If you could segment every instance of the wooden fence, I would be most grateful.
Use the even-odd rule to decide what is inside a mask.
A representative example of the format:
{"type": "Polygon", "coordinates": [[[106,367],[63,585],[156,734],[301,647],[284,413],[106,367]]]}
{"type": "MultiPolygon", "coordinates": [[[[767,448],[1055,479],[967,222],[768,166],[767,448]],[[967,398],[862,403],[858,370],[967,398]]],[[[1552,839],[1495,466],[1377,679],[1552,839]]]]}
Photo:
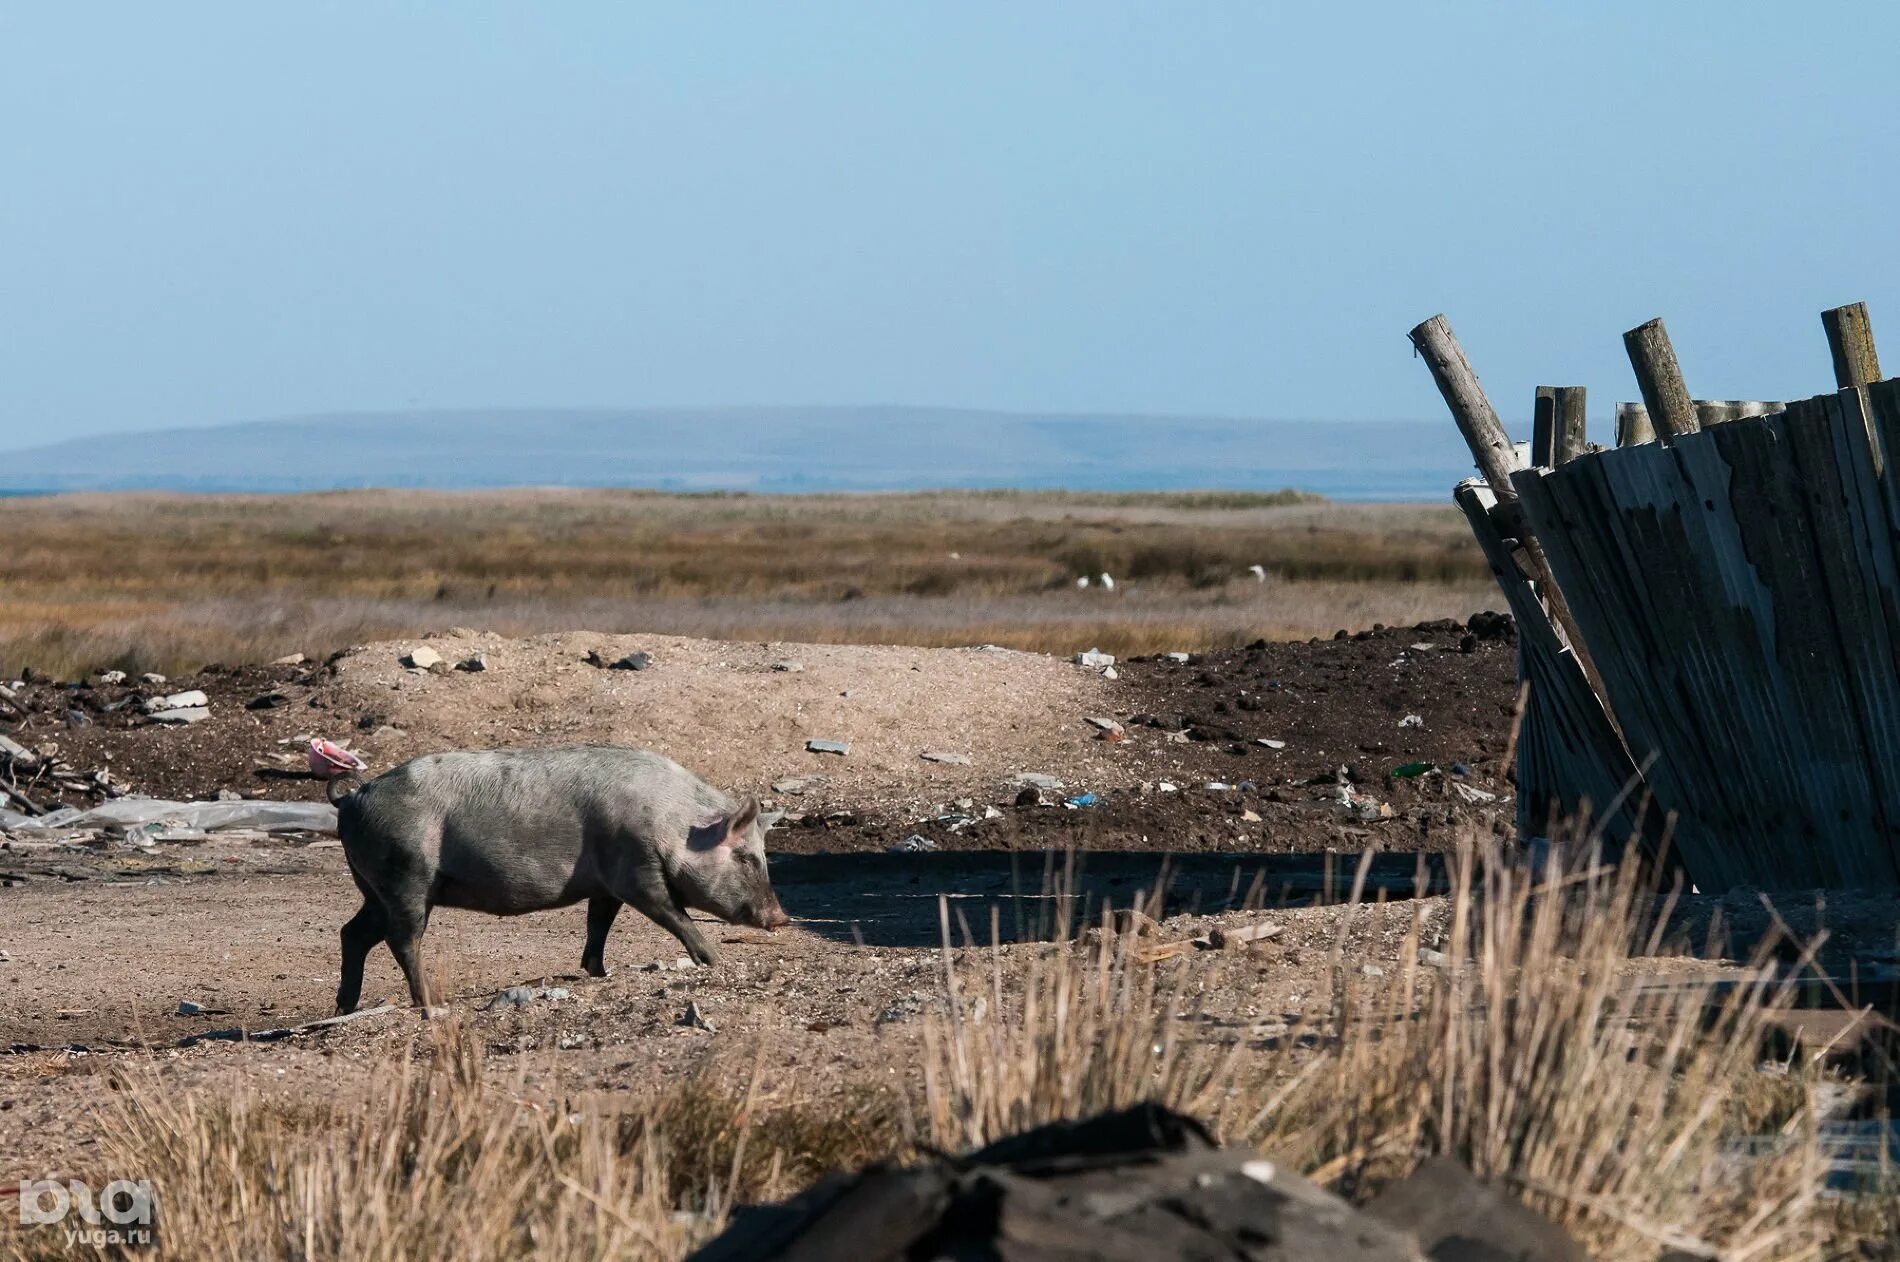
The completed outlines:
{"type": "Polygon", "coordinates": [[[1515,467],[1502,427],[1442,316],[1412,332],[1485,476],[1455,492],[1520,624],[1521,673],[1530,690],[1518,749],[1519,821],[1526,836],[1543,834],[1554,816],[1591,812],[1609,838],[1657,849],[1665,830],[1692,879],[1704,888],[1900,887],[1900,478],[1887,453],[1900,454],[1900,382],[1881,381],[1863,307],[1825,313],[1839,391],[1791,404],[1699,404],[1690,398],[1659,320],[1625,335],[1644,398],[1641,424],[1619,425],[1623,446],[1591,449],[1582,439],[1580,389],[1564,405],[1580,419],[1567,422],[1557,387],[1541,391],[1531,467],[1515,467]]]}

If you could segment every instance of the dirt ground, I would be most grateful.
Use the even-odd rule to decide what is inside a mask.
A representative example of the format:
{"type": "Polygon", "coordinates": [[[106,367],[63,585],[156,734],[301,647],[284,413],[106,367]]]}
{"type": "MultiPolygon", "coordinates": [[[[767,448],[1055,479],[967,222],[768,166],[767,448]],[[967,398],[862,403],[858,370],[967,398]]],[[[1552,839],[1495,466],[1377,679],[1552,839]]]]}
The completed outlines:
{"type": "MultiPolygon", "coordinates": [[[[328,662],[222,669],[152,685],[27,681],[0,717],[0,734],[82,773],[105,770],[116,790],[172,798],[317,799],[301,747],[313,733],[349,742],[378,770],[421,752],[460,746],[618,741],[658,747],[726,787],[760,792],[787,815],[769,836],[779,894],[798,923],[775,936],[716,927],[717,969],[676,969],[679,945],[640,916],[623,916],[608,946],[609,979],[580,977],[581,907],[510,919],[443,911],[429,928],[428,964],[488,1048],[548,1091],[622,1093],[738,1048],[821,1085],[909,1076],[920,1015],[941,1002],[940,894],[959,942],[1037,936],[1053,912],[1042,891],[1049,849],[1077,845],[1098,870],[1083,917],[1103,899],[1125,903],[1169,862],[1179,865],[1166,933],[1182,939],[1264,902],[1288,930],[1240,968],[1244,1010],[1270,1023],[1315,983],[1340,922],[1337,909],[1311,905],[1318,875],[1340,890],[1360,851],[1443,851],[1458,837],[1509,828],[1512,786],[1499,775],[1514,703],[1515,649],[1507,623],[1483,619],[1117,665],[1115,674],[1018,652],[747,644],[574,634],[513,641],[468,632],[425,641],[449,665],[414,671],[399,660],[425,642],[365,646],[328,662]],[[138,700],[190,689],[207,693],[211,717],[183,728],[149,721],[138,700]],[[562,987],[567,996],[489,1008],[492,995],[511,985],[562,987]],[[806,752],[809,738],[849,741],[845,757],[806,752]],[[596,666],[638,651],[652,656],[639,671],[596,666]],[[1054,776],[1062,787],[1024,792],[1021,773],[1054,776]],[[920,835],[935,853],[880,853],[920,835]],[[716,1031],[679,1024],[690,1000],[716,1031]],[[968,764],[926,762],[925,749],[968,756],[968,764]],[[1103,739],[1090,719],[1114,720],[1122,740],[1103,739]],[[1392,770],[1419,762],[1435,771],[1394,778],[1392,770]],[[484,670],[452,669],[479,653],[484,670]]],[[[287,1030],[332,1013],[338,929],[356,900],[334,838],[209,839],[131,848],[108,836],[77,846],[18,833],[0,844],[0,1151],[29,1170],[82,1167],[110,1118],[97,1108],[103,1066],[156,1063],[179,1090],[236,1082],[317,1092],[350,1089],[355,1066],[422,1031],[386,951],[373,953],[363,1006],[397,1005],[341,1026],[242,1043],[216,1032],[287,1030]]],[[[1423,900],[1366,913],[1352,940],[1361,964],[1389,956],[1423,900]]],[[[15,786],[40,808],[99,800],[26,776],[15,786]]],[[[1396,894],[1409,893],[1417,862],[1396,852],[1376,870],[1396,894]]]]}
{"type": "MultiPolygon", "coordinates": [[[[1116,678],[1062,659],[1004,650],[761,644],[570,634],[513,641],[473,632],[355,649],[327,663],[206,670],[157,685],[27,682],[16,705],[24,717],[0,731],[87,774],[105,769],[118,791],[191,801],[231,791],[251,798],[317,800],[322,787],[305,772],[304,744],[318,734],[355,748],[377,772],[418,754],[453,748],[607,742],[657,748],[725,789],[757,792],[785,816],[768,843],[777,852],[884,849],[917,835],[942,848],[1031,848],[1049,846],[1193,850],[1445,849],[1461,828],[1506,829],[1512,790],[1501,767],[1515,701],[1515,647],[1507,619],[1479,614],[1469,627],[1448,621],[1332,639],[1116,663],[1116,678]],[[152,722],[138,702],[196,688],[209,697],[210,718],[183,728],[152,722]],[[1029,773],[1059,781],[1036,805],[1017,805],[1029,773]],[[404,667],[404,655],[425,646],[444,660],[433,672],[404,667]],[[596,667],[638,652],[652,657],[639,671],[596,667]],[[812,739],[847,742],[845,756],[808,751],[812,739]],[[1410,778],[1389,773],[1420,762],[1439,770],[1410,778]],[[1113,721],[1120,739],[1105,739],[1092,719],[1113,721]],[[1095,803],[1070,810],[1063,802],[1089,792],[1095,803]],[[483,671],[452,669],[479,655],[483,671]],[[1341,775],[1356,804],[1340,803],[1341,775]],[[969,761],[931,762],[926,751],[969,761]]],[[[41,806],[90,800],[24,785],[41,806]]]]}

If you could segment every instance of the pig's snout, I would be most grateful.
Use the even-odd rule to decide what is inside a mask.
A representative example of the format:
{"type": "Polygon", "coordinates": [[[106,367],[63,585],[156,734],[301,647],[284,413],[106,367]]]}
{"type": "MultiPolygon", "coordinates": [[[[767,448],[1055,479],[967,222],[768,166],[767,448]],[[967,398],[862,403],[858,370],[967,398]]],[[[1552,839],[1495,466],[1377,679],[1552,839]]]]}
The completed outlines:
{"type": "Polygon", "coordinates": [[[769,932],[773,932],[789,924],[791,919],[778,904],[775,903],[764,910],[763,914],[758,917],[759,926],[769,932]]]}

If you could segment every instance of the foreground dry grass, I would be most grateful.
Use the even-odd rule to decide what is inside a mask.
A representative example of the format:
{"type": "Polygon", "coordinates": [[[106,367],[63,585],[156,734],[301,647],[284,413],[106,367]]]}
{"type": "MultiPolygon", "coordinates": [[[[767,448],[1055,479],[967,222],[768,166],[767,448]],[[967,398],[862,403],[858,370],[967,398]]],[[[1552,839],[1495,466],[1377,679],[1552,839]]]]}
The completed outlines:
{"type": "MultiPolygon", "coordinates": [[[[789,1193],[825,1171],[930,1147],[961,1149],[1023,1126],[1154,1097],[1207,1118],[1228,1142],[1257,1144],[1351,1196],[1364,1196],[1432,1154],[1451,1153],[1567,1224],[1602,1258],[1650,1259],[1671,1248],[1693,1257],[1769,1260],[1878,1255],[1885,1203],[1860,1204],[1861,1227],[1822,1197],[1813,1100],[1823,1075],[1803,1061],[1768,1074],[1758,1064],[1768,1022],[1789,997],[1768,981],[1719,992],[1713,980],[1658,993],[1641,987],[1637,955],[1653,951],[1662,913],[1630,868],[1585,868],[1542,884],[1492,863],[1429,921],[1416,912],[1395,976],[1365,977],[1336,951],[1332,982],[1299,1013],[1268,1022],[1226,1009],[1219,954],[1164,969],[1138,965],[1113,940],[1092,949],[1051,946],[1022,966],[967,969],[945,950],[946,1016],[925,1027],[918,1099],[871,1092],[848,1102],[810,1102],[761,1071],[705,1073],[616,1114],[531,1098],[485,1071],[476,1039],[446,1026],[412,1056],[391,1058],[363,1101],[173,1098],[153,1068],[125,1075],[110,1166],[143,1172],[157,1183],[161,1256],[219,1258],[673,1258],[714,1231],[731,1203],[789,1193]],[[1736,1156],[1734,1140],[1779,1135],[1765,1155],[1736,1156]],[[1446,963],[1423,954],[1435,939],[1446,963]]],[[[41,1229],[0,1243],[24,1259],[67,1256],[56,1234],[41,1229]]]]}
{"type": "Polygon", "coordinates": [[[33,667],[61,677],[104,666],[175,673],[210,661],[245,662],[469,625],[517,636],[556,630],[641,631],[721,638],[944,645],[990,642],[1057,653],[1097,645],[1115,653],[1147,652],[1329,634],[1337,628],[1460,616],[1496,605],[1495,591],[1457,512],[1448,506],[1336,506],[1287,495],[1022,493],[785,497],[551,490],[470,493],[352,492],[273,497],[129,495],[0,500],[0,674],[33,667]],[[1117,591],[1076,590],[1076,576],[1115,575],[1117,591]]]}

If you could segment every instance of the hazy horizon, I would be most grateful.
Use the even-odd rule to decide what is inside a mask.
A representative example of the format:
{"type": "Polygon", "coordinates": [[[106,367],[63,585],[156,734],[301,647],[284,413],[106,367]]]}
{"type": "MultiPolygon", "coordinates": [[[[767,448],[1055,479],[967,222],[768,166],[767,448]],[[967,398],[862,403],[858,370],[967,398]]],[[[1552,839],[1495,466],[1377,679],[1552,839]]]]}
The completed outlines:
{"type": "Polygon", "coordinates": [[[1900,320],[1900,285],[1884,211],[1896,175],[1895,88],[1882,59],[1900,25],[1890,6],[1855,5],[1827,20],[1777,5],[1421,6],[1092,5],[909,7],[725,4],[659,9],[582,2],[557,8],[421,2],[376,8],[12,6],[0,10],[5,305],[0,305],[0,451],[74,438],[314,414],[525,407],[736,406],[861,399],[1002,411],[1434,421],[1444,414],[1403,333],[1431,313],[1448,312],[1502,414],[1520,429],[1537,383],[1587,384],[1597,425],[1635,392],[1618,335],[1654,314],[1667,318],[1691,391],[1701,397],[1802,398],[1830,384],[1820,309],[1866,299],[1877,329],[1900,320]]]}

